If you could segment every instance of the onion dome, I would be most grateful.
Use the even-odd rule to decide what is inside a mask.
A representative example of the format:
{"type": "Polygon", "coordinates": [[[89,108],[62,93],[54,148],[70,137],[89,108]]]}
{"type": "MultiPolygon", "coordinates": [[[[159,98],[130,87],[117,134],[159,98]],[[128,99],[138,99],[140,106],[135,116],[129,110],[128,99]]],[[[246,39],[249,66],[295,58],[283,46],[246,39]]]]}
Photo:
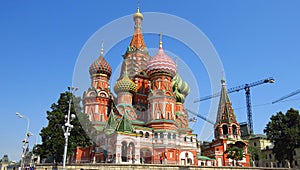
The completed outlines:
{"type": "Polygon", "coordinates": [[[105,59],[103,55],[104,50],[103,49],[103,41],[102,43],[102,47],[100,53],[100,55],[97,60],[94,61],[90,66],[89,71],[90,75],[99,74],[104,74],[108,76],[109,77],[111,76],[112,72],[112,70],[110,66],[106,60],[105,59]]]}
{"type": "Polygon", "coordinates": [[[137,89],[136,84],[129,78],[127,73],[124,73],[122,77],[120,77],[120,79],[115,83],[114,88],[115,93],[117,93],[117,94],[121,92],[129,92],[133,94],[136,93],[137,89]]]}
{"type": "Polygon", "coordinates": [[[167,55],[164,52],[162,46],[162,41],[160,41],[160,46],[157,54],[148,62],[146,70],[147,75],[150,77],[157,75],[168,75],[172,77],[172,78],[175,76],[176,72],[176,65],[172,59],[167,55]]]}
{"type": "Polygon", "coordinates": [[[138,17],[139,18],[143,19],[143,16],[141,12],[140,14],[140,10],[138,6],[137,11],[133,16],[134,19],[138,17]]]}
{"type": "Polygon", "coordinates": [[[172,80],[172,85],[173,89],[175,89],[175,85],[177,85],[177,87],[178,91],[186,97],[189,94],[190,90],[189,86],[188,86],[187,82],[183,81],[179,74],[176,74],[172,80]]]}
{"type": "Polygon", "coordinates": [[[173,77],[172,81],[171,86],[172,84],[173,93],[174,93],[176,98],[176,102],[184,103],[186,97],[190,91],[190,89],[188,85],[185,81],[184,82],[178,73],[173,77]]]}
{"type": "Polygon", "coordinates": [[[174,87],[175,85],[174,90],[175,88],[174,92],[176,100],[176,102],[184,103],[185,99],[185,96],[181,93],[178,91],[178,87],[176,82],[175,84],[174,87]]]}

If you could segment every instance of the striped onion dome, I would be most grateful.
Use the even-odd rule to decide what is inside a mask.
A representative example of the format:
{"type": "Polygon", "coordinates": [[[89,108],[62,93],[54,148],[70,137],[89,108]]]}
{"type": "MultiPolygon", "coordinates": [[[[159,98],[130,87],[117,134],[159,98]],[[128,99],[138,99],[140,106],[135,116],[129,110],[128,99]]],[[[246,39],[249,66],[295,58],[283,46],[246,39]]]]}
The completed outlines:
{"type": "Polygon", "coordinates": [[[112,70],[110,66],[106,60],[105,59],[103,55],[103,41],[102,44],[102,48],[100,52],[100,55],[97,60],[94,61],[90,66],[89,71],[90,75],[99,74],[104,74],[108,76],[109,77],[111,76],[112,72],[112,70]]]}
{"type": "Polygon", "coordinates": [[[120,79],[115,83],[114,88],[115,93],[117,93],[117,94],[121,92],[129,92],[133,94],[136,93],[137,89],[136,84],[129,78],[127,73],[124,73],[122,77],[120,77],[120,79]]]}
{"type": "Polygon", "coordinates": [[[156,75],[167,75],[172,77],[173,78],[175,76],[176,72],[176,65],[172,59],[167,55],[164,53],[161,43],[157,54],[149,61],[147,65],[146,72],[149,77],[152,77],[156,75]]]}

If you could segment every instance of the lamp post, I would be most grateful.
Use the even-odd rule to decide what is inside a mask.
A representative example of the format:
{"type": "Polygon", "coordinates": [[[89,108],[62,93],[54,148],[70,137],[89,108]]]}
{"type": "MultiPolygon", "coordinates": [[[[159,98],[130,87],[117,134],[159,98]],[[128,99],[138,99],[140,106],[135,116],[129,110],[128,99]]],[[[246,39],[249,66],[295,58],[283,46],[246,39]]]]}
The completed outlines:
{"type": "Polygon", "coordinates": [[[28,139],[31,135],[32,137],[32,133],[29,132],[30,121],[29,118],[23,115],[22,115],[18,112],[16,112],[16,114],[19,118],[23,118],[27,120],[27,126],[24,140],[22,141],[23,143],[22,150],[23,148],[22,152],[21,161],[21,169],[25,168],[24,167],[24,160],[26,152],[26,150],[28,147],[28,143],[29,143],[28,139]]]}
{"type": "Polygon", "coordinates": [[[78,89],[79,88],[69,87],[68,86],[68,90],[71,94],[69,101],[69,103],[68,112],[66,116],[65,114],[65,123],[63,127],[62,125],[63,131],[64,129],[65,144],[64,148],[63,163],[63,168],[61,169],[65,170],[66,168],[67,148],[68,150],[68,137],[70,136],[70,132],[73,127],[74,126],[70,124],[71,119],[74,119],[75,117],[75,116],[73,113],[72,115],[70,114],[71,110],[72,96],[73,92],[77,91],[78,89]]]}

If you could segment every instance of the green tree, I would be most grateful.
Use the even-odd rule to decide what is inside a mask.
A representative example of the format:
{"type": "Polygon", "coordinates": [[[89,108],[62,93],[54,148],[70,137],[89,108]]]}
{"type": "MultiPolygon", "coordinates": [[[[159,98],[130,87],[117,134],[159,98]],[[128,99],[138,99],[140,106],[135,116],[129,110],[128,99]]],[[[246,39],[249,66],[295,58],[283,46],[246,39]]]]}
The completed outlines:
{"type": "Polygon", "coordinates": [[[51,106],[51,111],[47,111],[48,126],[43,128],[40,133],[42,140],[42,144],[36,146],[34,152],[42,157],[40,159],[46,159],[46,162],[62,162],[65,142],[63,127],[65,123],[65,116],[68,113],[70,97],[72,97],[72,100],[70,113],[76,115],[75,119],[72,120],[71,123],[74,127],[71,130],[69,138],[68,147],[68,156],[70,156],[75,150],[77,146],[84,147],[92,145],[90,138],[84,130],[85,128],[89,133],[94,134],[95,132],[86,114],[82,113],[81,110],[80,103],[81,99],[78,97],[76,97],[71,93],[67,91],[67,92],[60,94],[60,98],[58,99],[57,103],[53,103],[51,106]],[[81,126],[80,121],[82,124],[81,126]]]}
{"type": "Polygon", "coordinates": [[[254,164],[263,158],[263,153],[262,153],[260,148],[251,146],[249,146],[248,149],[252,163],[251,161],[252,166],[253,165],[256,165],[254,164]]]}
{"type": "Polygon", "coordinates": [[[292,108],[285,113],[284,115],[282,112],[278,112],[277,114],[272,116],[270,121],[266,126],[264,130],[264,134],[265,132],[267,136],[267,139],[274,143],[274,147],[272,151],[275,155],[276,160],[280,162],[287,160],[288,160],[291,166],[294,159],[293,156],[294,150],[300,146],[300,118],[299,111],[292,108]]]}
{"type": "Polygon", "coordinates": [[[228,152],[227,158],[234,160],[235,160],[237,166],[239,160],[242,160],[245,156],[243,152],[243,148],[242,148],[235,146],[231,146],[233,147],[229,147],[226,152],[227,154],[228,152]]]}

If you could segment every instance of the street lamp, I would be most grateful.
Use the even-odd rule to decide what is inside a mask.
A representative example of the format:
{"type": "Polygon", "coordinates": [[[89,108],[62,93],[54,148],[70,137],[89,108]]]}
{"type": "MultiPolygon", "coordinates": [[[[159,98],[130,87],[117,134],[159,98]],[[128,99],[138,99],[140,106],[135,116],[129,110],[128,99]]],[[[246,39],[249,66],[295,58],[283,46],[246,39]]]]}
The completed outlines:
{"type": "Polygon", "coordinates": [[[74,114],[70,115],[71,109],[72,98],[73,96],[72,97],[73,92],[77,91],[78,89],[79,88],[69,87],[68,86],[68,90],[71,94],[69,101],[68,113],[69,114],[65,115],[65,123],[63,127],[62,125],[63,131],[64,129],[65,144],[64,148],[63,163],[63,168],[61,169],[65,170],[66,168],[66,159],[67,155],[68,141],[68,137],[70,136],[70,132],[73,127],[74,126],[70,124],[71,119],[73,119],[75,118],[75,115],[74,114]],[[71,115],[71,118],[70,117],[71,115]]]}
{"type": "Polygon", "coordinates": [[[27,120],[27,127],[24,140],[22,141],[23,143],[22,150],[23,148],[22,152],[21,163],[21,167],[23,170],[24,166],[24,160],[26,152],[26,148],[27,149],[29,144],[27,143],[29,143],[28,138],[33,135],[33,134],[29,132],[29,128],[30,122],[29,118],[23,115],[22,115],[18,112],[16,112],[16,114],[19,118],[23,118],[27,120]]]}

